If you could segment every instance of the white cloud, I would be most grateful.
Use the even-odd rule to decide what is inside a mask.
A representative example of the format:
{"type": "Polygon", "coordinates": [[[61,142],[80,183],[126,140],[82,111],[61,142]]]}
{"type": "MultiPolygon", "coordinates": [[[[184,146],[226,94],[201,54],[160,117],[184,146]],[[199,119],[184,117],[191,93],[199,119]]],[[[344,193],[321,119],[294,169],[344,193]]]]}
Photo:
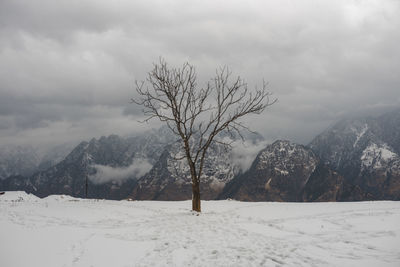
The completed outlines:
{"type": "Polygon", "coordinates": [[[270,142],[268,141],[256,142],[256,143],[249,141],[237,141],[232,144],[232,163],[236,166],[237,166],[244,172],[250,168],[252,163],[260,150],[266,147],[270,142]]]}
{"type": "Polygon", "coordinates": [[[146,160],[140,159],[138,160],[134,160],[130,166],[126,167],[119,167],[119,168],[96,164],[92,166],[96,171],[95,174],[90,176],[89,179],[96,184],[100,184],[108,182],[113,181],[121,182],[129,178],[135,178],[135,179],[139,178],[149,171],[153,166],[146,160]]]}

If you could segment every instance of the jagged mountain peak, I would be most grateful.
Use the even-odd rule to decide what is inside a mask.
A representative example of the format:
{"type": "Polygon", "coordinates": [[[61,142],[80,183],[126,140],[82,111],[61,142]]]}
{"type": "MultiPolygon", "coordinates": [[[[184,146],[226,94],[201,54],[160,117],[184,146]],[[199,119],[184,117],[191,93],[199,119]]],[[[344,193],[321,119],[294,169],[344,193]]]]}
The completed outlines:
{"type": "Polygon", "coordinates": [[[296,171],[296,169],[306,167],[312,171],[317,164],[318,160],[313,152],[302,145],[296,144],[291,142],[287,140],[278,140],[273,143],[262,150],[260,152],[256,159],[254,167],[258,169],[268,168],[272,167],[276,172],[287,175],[296,171]]]}
{"type": "Polygon", "coordinates": [[[244,173],[234,178],[226,187],[220,196],[220,198],[232,197],[239,200],[260,201],[319,201],[336,200],[339,194],[342,179],[339,175],[320,162],[318,158],[312,150],[302,145],[285,140],[278,140],[261,150],[250,169],[244,173]]]}
{"type": "Polygon", "coordinates": [[[377,143],[379,139],[374,133],[373,128],[373,120],[370,118],[362,118],[360,119],[348,119],[340,121],[317,136],[308,146],[328,165],[335,169],[344,168],[348,165],[353,163],[358,165],[359,159],[362,152],[369,143],[373,142],[377,143]],[[358,162],[353,162],[353,158],[358,158],[358,162]]]}
{"type": "Polygon", "coordinates": [[[155,131],[150,131],[133,137],[126,138],[115,135],[104,136],[81,142],[62,161],[57,164],[26,178],[22,177],[15,177],[3,183],[3,186],[32,192],[40,196],[57,193],[64,194],[68,194],[81,197],[85,195],[85,187],[86,179],[88,179],[90,184],[88,194],[90,197],[94,197],[118,199],[128,196],[139,175],[142,176],[159,158],[165,146],[171,138],[165,134],[155,131]]]}
{"type": "MultiPolygon", "coordinates": [[[[201,183],[202,199],[213,199],[224,190],[220,196],[255,201],[318,201],[386,199],[400,199],[400,110],[377,117],[348,119],[340,121],[319,135],[307,146],[296,144],[286,140],[278,140],[260,150],[254,150],[251,157],[255,158],[249,170],[247,163],[244,173],[238,169],[233,150],[217,143],[209,147],[201,183]]],[[[42,196],[55,193],[60,193],[83,196],[85,191],[85,179],[89,178],[94,183],[89,186],[89,196],[121,199],[130,195],[137,199],[160,199],[168,200],[189,199],[191,195],[191,179],[185,159],[175,160],[182,154],[180,141],[166,126],[129,137],[121,137],[117,135],[104,136],[80,143],[65,159],[56,165],[27,178],[15,176],[0,183],[1,187],[30,191],[42,196]],[[140,178],[137,182],[133,177],[140,178]]],[[[240,139],[227,133],[222,133],[219,140],[240,139]]],[[[248,140],[264,140],[256,135],[248,140]]]]}
{"type": "Polygon", "coordinates": [[[316,136],[309,146],[311,147],[315,146],[319,142],[337,142],[341,140],[343,145],[349,145],[354,148],[357,143],[367,132],[371,130],[370,123],[370,119],[362,118],[360,119],[344,119],[340,121],[324,131],[320,134],[316,136]],[[343,141],[345,141],[345,144],[343,144],[343,141]]]}
{"type": "Polygon", "coordinates": [[[372,117],[347,120],[341,121],[325,131],[314,139],[309,145],[317,155],[327,164],[336,171],[344,176],[344,189],[343,200],[388,199],[400,199],[400,161],[399,157],[400,145],[400,110],[396,110],[377,117],[372,117]]]}
{"type": "Polygon", "coordinates": [[[264,149],[260,151],[260,154],[272,155],[276,155],[283,154],[289,156],[290,156],[295,152],[298,150],[302,150],[300,151],[306,150],[304,146],[299,144],[294,143],[288,140],[278,140],[267,146],[264,149]]]}
{"type": "Polygon", "coordinates": [[[342,120],[326,130],[315,138],[308,146],[329,165],[336,169],[343,168],[351,163],[359,164],[361,158],[368,146],[385,147],[390,147],[393,152],[399,153],[400,137],[398,132],[400,129],[400,109],[377,117],[349,119],[342,120]]]}
{"type": "MultiPolygon", "coordinates": [[[[165,150],[150,172],[140,179],[134,189],[131,198],[138,199],[178,200],[191,199],[191,180],[190,171],[185,158],[179,159],[184,155],[181,142],[177,141],[165,147],[165,150]]],[[[203,199],[215,199],[229,181],[240,171],[240,167],[236,165],[233,159],[233,151],[231,147],[222,144],[218,142],[214,142],[208,149],[205,160],[200,185],[203,199]]],[[[231,141],[236,137],[228,134],[224,133],[217,137],[226,141],[227,137],[231,141]]],[[[193,142],[199,141],[198,136],[194,136],[193,142]]],[[[237,135],[236,139],[241,138],[237,135]]]]}

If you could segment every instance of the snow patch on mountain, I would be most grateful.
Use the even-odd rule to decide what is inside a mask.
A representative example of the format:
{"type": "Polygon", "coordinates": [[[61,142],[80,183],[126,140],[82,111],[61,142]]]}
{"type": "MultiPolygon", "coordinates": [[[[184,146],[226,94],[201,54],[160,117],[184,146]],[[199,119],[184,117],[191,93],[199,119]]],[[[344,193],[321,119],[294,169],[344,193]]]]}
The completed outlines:
{"type": "Polygon", "coordinates": [[[356,146],[360,140],[362,138],[369,128],[367,124],[363,124],[365,125],[360,129],[357,129],[353,128],[355,133],[356,133],[356,139],[353,145],[353,147],[357,147],[356,146]]]}
{"type": "MultiPolygon", "coordinates": [[[[202,181],[210,181],[216,187],[221,187],[221,183],[224,184],[232,179],[234,175],[238,173],[239,169],[232,161],[232,148],[220,144],[214,143],[207,152],[202,173],[202,181]]],[[[191,182],[190,170],[180,144],[176,142],[169,151],[169,156],[167,160],[167,169],[174,179],[176,183],[183,184],[191,182]]]]}
{"type": "Polygon", "coordinates": [[[284,175],[284,176],[289,174],[289,172],[285,170],[281,170],[281,169],[275,167],[274,170],[282,175],[284,175]]]}
{"type": "Polygon", "coordinates": [[[259,161],[256,168],[260,170],[264,169],[268,166],[274,166],[274,170],[278,173],[284,176],[288,175],[294,172],[296,168],[301,167],[307,170],[311,174],[315,170],[318,160],[312,152],[307,150],[302,146],[286,141],[279,140],[275,142],[269,146],[265,149],[261,151],[258,157],[259,161]]]}
{"type": "Polygon", "coordinates": [[[378,145],[374,143],[372,143],[364,149],[361,156],[361,168],[367,168],[371,167],[375,169],[379,169],[388,165],[389,162],[397,157],[398,157],[398,155],[392,151],[392,149],[386,144],[378,145]]]}

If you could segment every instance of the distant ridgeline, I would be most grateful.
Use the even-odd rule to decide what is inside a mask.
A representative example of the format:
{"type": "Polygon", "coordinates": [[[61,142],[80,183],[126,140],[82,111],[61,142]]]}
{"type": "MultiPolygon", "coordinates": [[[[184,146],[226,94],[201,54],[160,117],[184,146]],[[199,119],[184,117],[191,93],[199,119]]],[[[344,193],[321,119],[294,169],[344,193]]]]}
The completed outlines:
{"type": "MultiPolygon", "coordinates": [[[[230,198],[247,201],[348,201],[371,200],[400,200],[400,109],[376,118],[349,119],[341,121],[319,135],[307,146],[280,140],[261,148],[263,139],[258,135],[250,135],[245,138],[252,144],[260,146],[260,151],[249,168],[245,172],[241,170],[234,151],[217,143],[210,148],[201,183],[202,199],[221,199],[230,198]]],[[[124,138],[114,135],[81,143],[62,159],[52,162],[40,163],[31,150],[24,150],[19,147],[17,153],[10,148],[0,154],[0,191],[23,190],[41,197],[53,194],[66,194],[78,197],[85,197],[87,184],[87,195],[91,198],[122,199],[128,198],[144,200],[178,200],[191,199],[191,184],[189,171],[184,160],[175,160],[181,153],[179,144],[167,128],[163,127],[131,138],[124,138]]]]}

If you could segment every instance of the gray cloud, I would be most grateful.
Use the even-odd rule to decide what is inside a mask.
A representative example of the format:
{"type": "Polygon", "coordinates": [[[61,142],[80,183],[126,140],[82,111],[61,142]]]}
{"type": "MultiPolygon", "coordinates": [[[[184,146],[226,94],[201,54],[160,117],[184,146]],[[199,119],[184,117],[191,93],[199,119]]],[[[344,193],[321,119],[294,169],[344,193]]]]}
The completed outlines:
{"type": "Polygon", "coordinates": [[[0,4],[0,144],[25,142],[40,145],[72,139],[79,140],[113,133],[126,134],[156,125],[141,125],[136,122],[140,116],[140,108],[130,105],[129,100],[134,97],[133,80],[144,78],[152,63],[162,56],[173,65],[179,65],[188,60],[197,67],[200,85],[214,74],[216,67],[227,65],[251,85],[260,84],[263,78],[268,81],[279,102],[268,109],[263,115],[251,117],[247,120],[251,127],[266,136],[268,140],[283,138],[305,143],[321,130],[344,116],[380,113],[400,106],[399,82],[400,53],[397,47],[400,40],[400,1],[310,1],[257,1],[187,1],[179,0],[123,1],[100,1],[2,0],[0,4]]]}

